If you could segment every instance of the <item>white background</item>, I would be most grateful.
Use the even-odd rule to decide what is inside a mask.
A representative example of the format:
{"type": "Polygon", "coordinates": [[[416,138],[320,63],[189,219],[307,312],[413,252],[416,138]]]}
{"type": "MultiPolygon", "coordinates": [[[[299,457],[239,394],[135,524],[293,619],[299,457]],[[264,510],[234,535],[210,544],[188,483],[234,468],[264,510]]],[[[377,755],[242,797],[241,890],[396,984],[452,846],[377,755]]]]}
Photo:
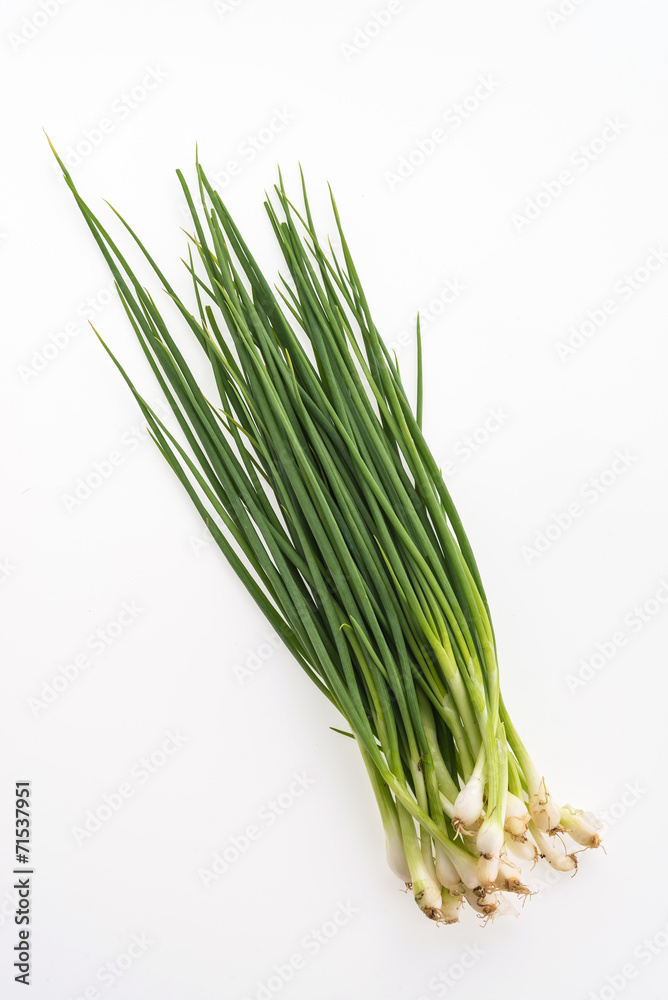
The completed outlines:
{"type": "Polygon", "coordinates": [[[666,209],[666,12],[659,1],[590,0],[540,3],[395,2],[384,29],[364,28],[385,3],[237,0],[235,6],[182,0],[44,1],[5,0],[1,16],[3,118],[0,192],[3,450],[0,864],[0,988],[4,997],[27,995],[13,980],[12,783],[31,778],[34,798],[33,997],[213,1000],[272,997],[360,1000],[523,996],[659,1000],[668,969],[664,862],[668,563],[666,519],[666,335],[668,216],[666,209]],[[415,312],[424,314],[426,429],[472,539],[491,602],[500,648],[503,690],[519,729],[557,798],[607,816],[606,850],[582,855],[578,877],[552,881],[542,868],[529,877],[544,886],[519,915],[482,928],[469,911],[456,928],[428,924],[385,865],[381,825],[356,747],[330,730],[337,717],[284,650],[267,645],[268,627],[215,548],[205,542],[196,512],[149,441],[133,401],[87,325],[85,310],[155,404],[160,397],[118,305],[110,301],[106,268],[54,166],[42,129],[70,159],[82,195],[109,220],[103,196],[127,215],[173,277],[187,243],[175,167],[191,171],[196,147],[269,274],[279,263],[261,201],[280,164],[293,191],[302,162],[321,229],[332,231],[325,181],[332,183],[377,322],[412,379],[415,312]],[[207,890],[198,873],[251,824],[260,836],[207,890]],[[127,781],[133,793],[97,831],[82,840],[76,829],[127,781]],[[101,969],[125,956],[134,936],[151,942],[111,988],[101,969]],[[296,773],[313,781],[271,825],[267,803],[288,792],[296,773]],[[171,731],[186,739],[146,781],[139,761],[158,752],[171,731]],[[119,464],[81,503],[69,499],[113,452],[119,464]],[[320,947],[310,935],[337,915],[342,927],[320,947]],[[294,955],[303,961],[288,983],[271,979],[294,955]],[[231,159],[240,171],[225,183],[231,159]]]}

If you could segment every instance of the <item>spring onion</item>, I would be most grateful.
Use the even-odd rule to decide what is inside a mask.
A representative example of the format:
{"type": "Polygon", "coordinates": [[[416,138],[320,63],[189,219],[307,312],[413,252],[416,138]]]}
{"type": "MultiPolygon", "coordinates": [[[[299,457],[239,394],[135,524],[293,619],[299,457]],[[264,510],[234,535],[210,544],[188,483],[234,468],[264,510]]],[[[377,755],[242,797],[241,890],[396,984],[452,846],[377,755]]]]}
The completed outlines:
{"type": "Polygon", "coordinates": [[[581,848],[600,844],[594,818],[569,806],[558,807],[513,725],[500,692],[496,645],[488,603],[467,535],[422,430],[422,347],[418,320],[417,407],[413,410],[398,367],[377,331],[332,198],[339,252],[319,241],[302,176],[300,209],[288,198],[281,177],[265,207],[290,277],[272,289],[222,201],[198,162],[196,193],[176,171],[193,220],[186,266],[192,281],[192,305],[184,303],[134,231],[116,214],[180,315],[180,327],[209,363],[207,386],[193,374],[169,323],[103,224],[81,198],[65,166],[54,150],[67,184],[112,273],[124,310],[181,431],[173,434],[144,399],[114,354],[102,343],[133,394],[156,445],[184,487],[226,558],[303,670],[346,720],[343,732],[356,740],[381,814],[390,869],[411,888],[418,905],[431,920],[456,923],[464,900],[485,920],[500,912],[504,893],[527,896],[517,861],[542,856],[558,871],[573,871],[578,861],[563,843],[568,833],[581,848]]]}

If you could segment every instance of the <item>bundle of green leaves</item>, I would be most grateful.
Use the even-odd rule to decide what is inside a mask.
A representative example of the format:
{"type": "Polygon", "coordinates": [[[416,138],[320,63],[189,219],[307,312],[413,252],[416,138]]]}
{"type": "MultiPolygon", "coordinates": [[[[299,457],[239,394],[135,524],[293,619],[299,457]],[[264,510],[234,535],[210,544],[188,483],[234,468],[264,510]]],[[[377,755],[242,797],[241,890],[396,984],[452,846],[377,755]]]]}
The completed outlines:
{"type": "Polygon", "coordinates": [[[302,176],[302,208],[288,200],[281,178],[266,209],[290,276],[273,291],[226,208],[197,163],[197,204],[182,174],[177,171],[193,220],[187,266],[192,279],[193,305],[189,309],[131,228],[121,220],[181,316],[180,332],[199,346],[210,366],[214,391],[205,392],[186,361],[174,332],[106,229],[81,198],[63,162],[57,157],[68,185],[112,273],[128,318],[180,429],[172,435],[114,356],[109,353],[137,401],[153,438],[233,568],[309,678],[342,714],[346,733],[356,740],[380,809],[391,869],[411,887],[423,913],[436,921],[456,922],[464,899],[484,918],[497,913],[504,892],[527,895],[517,860],[542,856],[560,871],[574,871],[577,858],[562,845],[566,832],[581,847],[598,847],[597,822],[588,814],[555,804],[511,722],[500,694],[495,640],[488,605],[472,550],[446,485],[422,433],[422,357],[419,324],[417,405],[414,412],[399,372],[374,323],[332,198],[340,252],[319,242],[302,176]]]}

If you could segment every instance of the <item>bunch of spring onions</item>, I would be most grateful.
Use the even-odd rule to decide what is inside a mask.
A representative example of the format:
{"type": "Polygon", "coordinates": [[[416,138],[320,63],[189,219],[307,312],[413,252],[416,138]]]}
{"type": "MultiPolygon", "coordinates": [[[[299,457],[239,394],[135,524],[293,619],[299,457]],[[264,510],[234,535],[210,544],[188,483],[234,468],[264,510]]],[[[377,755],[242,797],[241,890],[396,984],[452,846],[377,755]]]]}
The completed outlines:
{"type": "Polygon", "coordinates": [[[456,922],[464,900],[483,918],[496,914],[504,892],[527,895],[518,862],[543,857],[560,872],[575,871],[576,855],[565,846],[566,834],[580,847],[598,847],[597,821],[588,814],[555,803],[512,723],[500,693],[495,641],[486,597],[467,536],[422,431],[422,374],[419,320],[417,405],[414,413],[397,368],[375,326],[332,199],[341,253],[322,245],[315,230],[303,181],[301,210],[288,199],[281,180],[266,208],[290,277],[275,291],[266,280],[221,199],[197,163],[197,204],[181,173],[177,173],[193,219],[187,268],[192,278],[192,306],[185,305],[131,228],[121,220],[180,314],[179,333],[200,345],[212,370],[205,389],[190,370],[173,330],[105,228],[80,197],[63,162],[57,157],[66,181],[110,269],[132,327],[181,430],[177,439],[147,404],[113,355],[147,422],[151,434],[237,574],[305,672],[341,714],[362,755],[381,813],[390,867],[411,889],[421,910],[435,921],[456,922]]]}

